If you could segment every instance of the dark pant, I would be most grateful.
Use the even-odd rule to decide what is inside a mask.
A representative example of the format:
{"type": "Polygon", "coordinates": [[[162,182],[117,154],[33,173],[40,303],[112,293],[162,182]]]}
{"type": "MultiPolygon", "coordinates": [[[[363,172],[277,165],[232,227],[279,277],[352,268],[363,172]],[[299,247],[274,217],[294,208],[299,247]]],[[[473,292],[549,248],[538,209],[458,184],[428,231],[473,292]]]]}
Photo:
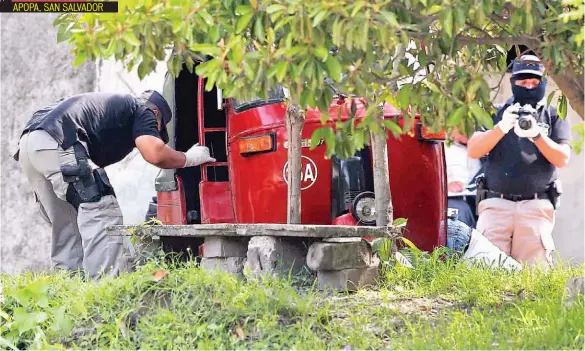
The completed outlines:
{"type": "Polygon", "coordinates": [[[468,225],[469,227],[474,228],[476,227],[476,220],[474,212],[470,205],[464,197],[455,197],[451,198],[448,198],[448,208],[454,208],[458,209],[458,220],[468,225]]]}

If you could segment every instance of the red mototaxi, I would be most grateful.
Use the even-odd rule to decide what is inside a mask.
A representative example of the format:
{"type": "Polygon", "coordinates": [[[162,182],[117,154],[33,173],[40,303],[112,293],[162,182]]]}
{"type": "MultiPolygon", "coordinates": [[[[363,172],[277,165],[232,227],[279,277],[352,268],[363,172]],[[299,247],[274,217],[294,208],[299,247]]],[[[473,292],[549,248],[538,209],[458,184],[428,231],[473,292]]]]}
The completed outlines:
{"type": "MultiPolygon", "coordinates": [[[[169,126],[170,146],[183,152],[196,143],[208,146],[217,162],[187,169],[173,170],[161,170],[156,180],[156,216],[163,224],[260,223],[287,223],[287,136],[285,118],[284,90],[278,88],[268,100],[240,101],[229,98],[223,99],[219,90],[204,91],[205,79],[184,69],[176,79],[167,74],[163,93],[174,112],[173,120],[169,126]]],[[[387,141],[391,195],[395,218],[407,218],[405,236],[422,250],[429,251],[446,244],[447,216],[447,195],[444,145],[445,133],[432,134],[425,130],[417,114],[411,133],[395,138],[389,131],[387,141]]],[[[375,225],[374,218],[372,156],[368,146],[347,161],[336,158],[326,159],[326,146],[324,142],[310,151],[311,136],[316,129],[322,127],[319,110],[307,109],[302,133],[301,224],[375,225]]],[[[331,120],[337,119],[340,108],[342,121],[348,118],[350,98],[334,97],[328,112],[331,120]]],[[[384,119],[393,119],[402,126],[401,112],[387,103],[384,107],[384,119]]],[[[363,116],[365,112],[363,104],[357,103],[357,116],[363,116]]]]}

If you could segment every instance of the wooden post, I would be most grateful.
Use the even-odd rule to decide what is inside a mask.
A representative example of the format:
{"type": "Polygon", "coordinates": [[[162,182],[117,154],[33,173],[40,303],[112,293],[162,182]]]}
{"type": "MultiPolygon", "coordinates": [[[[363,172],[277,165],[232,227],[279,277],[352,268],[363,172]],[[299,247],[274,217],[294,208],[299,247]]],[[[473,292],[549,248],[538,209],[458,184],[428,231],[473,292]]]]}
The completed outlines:
{"type": "Polygon", "coordinates": [[[287,224],[301,224],[301,171],[301,135],[304,119],[304,117],[298,104],[289,103],[287,106],[286,117],[286,123],[288,139],[288,179],[287,224]]]}

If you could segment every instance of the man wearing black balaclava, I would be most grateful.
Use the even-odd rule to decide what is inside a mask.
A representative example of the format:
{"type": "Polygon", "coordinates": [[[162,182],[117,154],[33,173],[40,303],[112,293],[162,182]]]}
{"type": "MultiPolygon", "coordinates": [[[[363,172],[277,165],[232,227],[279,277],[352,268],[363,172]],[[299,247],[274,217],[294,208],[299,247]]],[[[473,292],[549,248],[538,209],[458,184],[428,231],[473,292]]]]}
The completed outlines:
{"type": "Polygon", "coordinates": [[[544,66],[535,55],[524,55],[514,61],[511,82],[513,95],[504,105],[493,118],[494,128],[488,131],[475,132],[468,142],[468,155],[476,159],[488,154],[481,197],[478,190],[479,203],[477,209],[479,216],[477,227],[490,241],[516,260],[533,265],[542,263],[546,266],[552,264],[552,253],[555,247],[552,235],[555,219],[555,210],[558,205],[558,196],[561,191],[556,169],[566,166],[569,160],[570,152],[571,128],[568,120],[559,117],[554,107],[547,105],[545,97],[546,81],[544,66]]]}
{"type": "Polygon", "coordinates": [[[146,91],[138,97],[124,94],[98,93],[83,93],[61,100],[35,112],[23,131],[19,145],[19,150],[15,156],[30,184],[40,208],[41,214],[52,230],[51,260],[57,269],[76,271],[82,270],[93,279],[104,273],[114,276],[124,269],[122,259],[123,237],[106,235],[105,227],[122,224],[122,214],[113,189],[103,168],[122,160],[136,147],[146,161],[160,168],[172,169],[197,166],[214,160],[205,146],[194,145],[185,153],[177,151],[166,145],[168,138],[166,126],[172,118],[172,111],[165,99],[157,91],[146,91]]]}

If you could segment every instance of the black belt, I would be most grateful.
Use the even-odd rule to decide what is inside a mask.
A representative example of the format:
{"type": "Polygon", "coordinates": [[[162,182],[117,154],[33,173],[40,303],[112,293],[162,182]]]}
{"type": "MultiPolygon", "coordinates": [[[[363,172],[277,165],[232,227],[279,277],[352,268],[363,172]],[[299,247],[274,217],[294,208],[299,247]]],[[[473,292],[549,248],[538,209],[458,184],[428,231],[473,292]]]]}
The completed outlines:
{"type": "Polygon", "coordinates": [[[511,194],[506,194],[489,190],[487,191],[485,199],[492,198],[500,198],[515,202],[519,201],[539,199],[549,199],[547,192],[541,192],[535,193],[531,196],[511,194]]]}

